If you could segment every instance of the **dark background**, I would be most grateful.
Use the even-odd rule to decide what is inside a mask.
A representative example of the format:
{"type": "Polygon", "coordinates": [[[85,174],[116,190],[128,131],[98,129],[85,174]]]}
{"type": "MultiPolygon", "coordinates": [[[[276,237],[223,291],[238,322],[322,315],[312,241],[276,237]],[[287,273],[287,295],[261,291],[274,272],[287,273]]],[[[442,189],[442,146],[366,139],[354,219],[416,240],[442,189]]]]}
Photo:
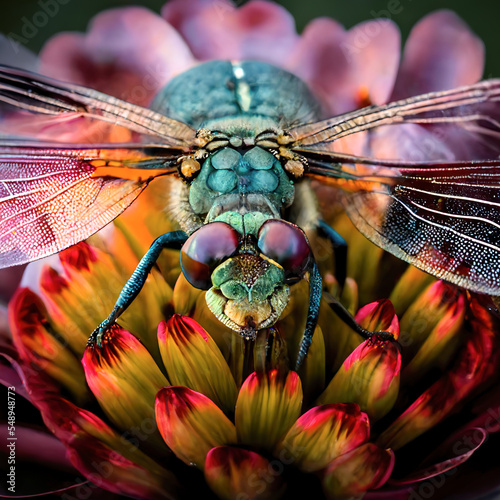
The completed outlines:
{"type": "MultiPolygon", "coordinates": [[[[281,0],[281,4],[288,8],[295,17],[299,31],[314,17],[327,16],[335,18],[349,28],[358,22],[383,15],[389,17],[388,5],[397,5],[399,12],[391,17],[400,27],[405,38],[411,27],[427,13],[440,8],[449,8],[454,10],[467,21],[470,26],[483,40],[486,46],[486,77],[500,77],[500,57],[497,50],[500,45],[500,3],[496,0],[458,0],[454,1],[436,0],[340,0],[333,1],[322,0],[281,0]]],[[[158,12],[166,0],[1,0],[0,33],[21,35],[24,23],[31,21],[44,3],[57,4],[58,10],[25,44],[31,50],[38,51],[45,41],[54,33],[71,30],[84,31],[91,17],[105,8],[140,4],[158,12]]],[[[241,4],[241,0],[235,3],[241,4]]]]}

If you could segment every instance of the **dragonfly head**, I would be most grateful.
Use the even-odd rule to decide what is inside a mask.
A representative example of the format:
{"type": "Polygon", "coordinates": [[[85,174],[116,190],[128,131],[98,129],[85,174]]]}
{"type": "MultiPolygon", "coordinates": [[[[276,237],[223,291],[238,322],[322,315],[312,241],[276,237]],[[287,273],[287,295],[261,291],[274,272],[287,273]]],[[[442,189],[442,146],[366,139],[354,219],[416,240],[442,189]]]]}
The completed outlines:
{"type": "Polygon", "coordinates": [[[271,326],[278,320],[288,302],[290,294],[289,286],[302,278],[310,260],[310,251],[307,238],[300,228],[288,222],[277,219],[270,219],[264,222],[256,234],[243,235],[230,225],[223,222],[216,222],[205,225],[191,235],[182,248],[181,257],[182,270],[188,281],[195,287],[208,290],[206,296],[207,306],[220,321],[246,338],[254,338],[258,330],[271,326]]]}

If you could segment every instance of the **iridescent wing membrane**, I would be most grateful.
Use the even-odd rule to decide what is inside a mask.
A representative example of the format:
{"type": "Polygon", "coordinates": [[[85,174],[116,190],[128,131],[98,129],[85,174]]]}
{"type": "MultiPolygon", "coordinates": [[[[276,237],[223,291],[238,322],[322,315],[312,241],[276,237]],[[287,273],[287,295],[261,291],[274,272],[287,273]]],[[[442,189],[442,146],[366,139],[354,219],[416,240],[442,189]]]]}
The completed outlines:
{"type": "Polygon", "coordinates": [[[500,296],[500,121],[500,80],[489,80],[467,87],[419,96],[380,107],[367,108],[336,118],[298,127],[290,131],[295,141],[293,148],[309,159],[309,175],[334,183],[342,183],[350,191],[345,198],[346,211],[357,228],[374,243],[404,260],[436,276],[474,291],[500,296]],[[381,126],[407,124],[420,124],[433,132],[444,143],[449,139],[468,160],[456,161],[407,162],[352,157],[330,151],[332,143],[345,136],[381,126]]]}
{"type": "MultiPolygon", "coordinates": [[[[195,131],[181,123],[154,112],[95,91],[72,85],[65,85],[22,71],[9,68],[0,68],[0,101],[33,116],[28,128],[42,138],[50,126],[70,116],[73,121],[103,122],[102,137],[109,127],[124,127],[130,136],[142,141],[137,143],[75,144],[53,143],[7,137],[0,141],[0,267],[24,263],[59,251],[86,238],[114,219],[129,206],[154,177],[175,173],[178,155],[188,150],[194,139],[195,131]],[[48,121],[46,115],[52,115],[48,121]]],[[[3,118],[3,124],[13,123],[14,131],[19,121],[19,111],[9,117],[8,109],[3,118]]]]}
{"type": "MultiPolygon", "coordinates": [[[[320,122],[302,125],[287,131],[293,139],[288,148],[308,159],[307,175],[346,189],[346,210],[356,226],[372,241],[401,258],[437,276],[475,291],[500,295],[500,217],[499,170],[500,137],[499,110],[500,81],[491,80],[464,88],[420,96],[379,107],[370,107],[320,122]],[[356,157],[335,152],[335,141],[352,134],[375,131],[384,126],[396,126],[417,124],[431,131],[444,142],[449,138],[462,145],[462,160],[417,162],[356,157]]],[[[126,128],[138,141],[134,143],[77,145],[5,140],[0,146],[0,266],[4,267],[36,259],[60,250],[85,238],[113,219],[130,204],[155,176],[175,173],[177,158],[193,150],[196,132],[188,126],[147,109],[77,86],[65,85],[23,71],[0,68],[0,100],[24,112],[33,113],[36,137],[43,137],[47,121],[34,118],[51,116],[55,121],[74,116],[126,128]]]]}

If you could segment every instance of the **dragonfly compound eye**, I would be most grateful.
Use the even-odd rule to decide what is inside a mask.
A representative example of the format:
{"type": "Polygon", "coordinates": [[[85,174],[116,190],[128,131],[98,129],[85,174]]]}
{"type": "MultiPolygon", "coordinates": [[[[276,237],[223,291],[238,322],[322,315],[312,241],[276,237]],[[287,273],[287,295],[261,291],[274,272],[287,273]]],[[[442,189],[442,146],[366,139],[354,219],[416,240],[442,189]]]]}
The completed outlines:
{"type": "Polygon", "coordinates": [[[306,236],[302,230],[297,226],[291,223],[282,220],[274,219],[270,219],[263,224],[260,229],[258,235],[258,246],[264,255],[280,264],[284,269],[287,277],[297,277],[302,275],[309,261],[310,255],[310,247],[306,236]]]}
{"type": "Polygon", "coordinates": [[[235,253],[238,247],[241,236],[236,230],[226,223],[220,222],[215,222],[203,226],[192,234],[183,245],[180,258],[181,268],[183,273],[190,284],[197,288],[207,290],[212,286],[211,275],[214,269],[223,261],[235,253]]]}

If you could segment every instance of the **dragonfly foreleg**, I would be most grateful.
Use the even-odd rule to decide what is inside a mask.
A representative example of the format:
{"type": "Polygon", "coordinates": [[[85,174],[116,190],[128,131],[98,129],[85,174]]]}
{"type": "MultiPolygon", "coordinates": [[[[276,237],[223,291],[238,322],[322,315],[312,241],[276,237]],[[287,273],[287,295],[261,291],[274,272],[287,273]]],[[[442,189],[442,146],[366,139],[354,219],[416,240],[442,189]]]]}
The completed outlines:
{"type": "Polygon", "coordinates": [[[150,271],[155,264],[160,254],[163,249],[180,249],[187,239],[187,235],[182,231],[174,231],[162,235],[154,241],[147,252],[140,261],[132,275],[127,281],[120,294],[111,313],[92,333],[87,344],[92,345],[96,344],[101,348],[102,339],[105,332],[131,304],[142,288],[150,271]]]}
{"type": "Polygon", "coordinates": [[[316,263],[312,258],[308,272],[309,290],[309,300],[308,313],[304,332],[298,354],[295,367],[296,371],[301,366],[308,352],[318,319],[322,292],[322,279],[316,263]]]}
{"type": "Polygon", "coordinates": [[[319,235],[329,240],[333,249],[335,261],[335,276],[341,289],[343,288],[345,282],[347,270],[347,243],[343,237],[325,222],[323,220],[319,220],[317,224],[317,230],[319,235]]]}
{"type": "Polygon", "coordinates": [[[395,341],[394,337],[392,333],[384,331],[380,331],[372,332],[362,327],[345,307],[340,301],[327,292],[323,292],[323,296],[330,307],[345,324],[365,339],[369,339],[376,335],[383,340],[388,340],[395,341]]]}

